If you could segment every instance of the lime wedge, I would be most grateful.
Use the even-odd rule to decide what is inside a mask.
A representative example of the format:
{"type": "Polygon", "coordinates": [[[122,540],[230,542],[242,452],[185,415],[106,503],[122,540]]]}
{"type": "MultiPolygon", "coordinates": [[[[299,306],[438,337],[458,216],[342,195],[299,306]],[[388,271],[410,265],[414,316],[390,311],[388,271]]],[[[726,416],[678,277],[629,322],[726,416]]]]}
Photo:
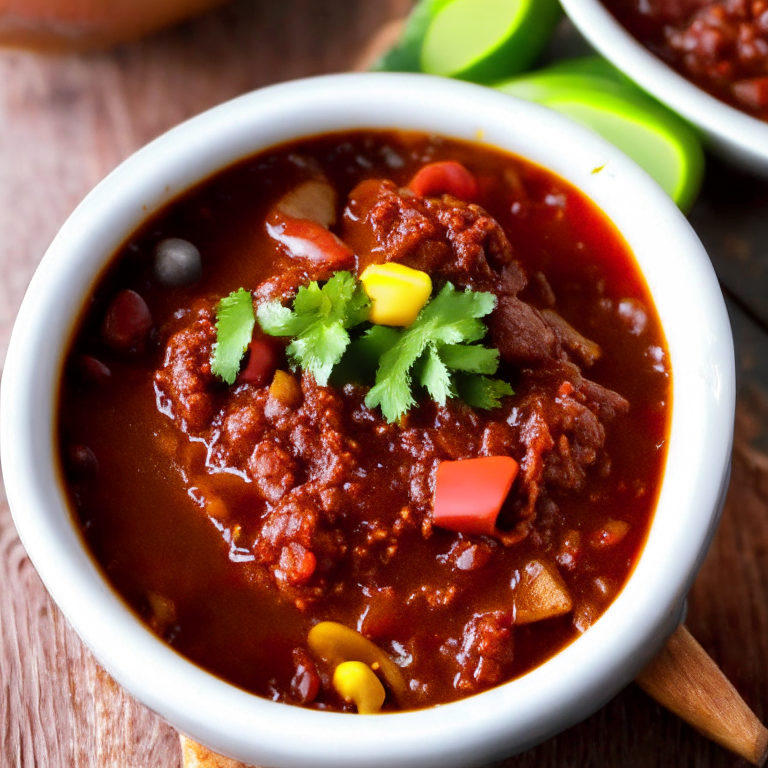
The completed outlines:
{"type": "Polygon", "coordinates": [[[429,26],[436,14],[453,0],[421,0],[414,7],[409,16],[400,41],[383,56],[371,69],[375,71],[387,71],[420,72],[420,60],[423,41],[429,26]]]}
{"type": "Polygon", "coordinates": [[[556,73],[565,74],[577,74],[610,80],[622,84],[629,84],[634,85],[630,79],[603,57],[598,55],[591,55],[561,60],[549,65],[546,69],[539,71],[548,75],[556,73]]]}
{"type": "Polygon", "coordinates": [[[560,15],[559,0],[451,0],[434,14],[425,35],[421,52],[421,70],[428,73],[480,82],[487,82],[524,71],[532,64],[547,44],[560,15]]]}
{"type": "Polygon", "coordinates": [[[654,178],[685,213],[690,209],[700,190],[704,169],[704,154],[698,136],[690,126],[673,113],[631,84],[578,71],[570,72],[562,64],[552,68],[497,84],[497,88],[507,93],[542,104],[558,111],[599,134],[626,153],[654,178]]]}

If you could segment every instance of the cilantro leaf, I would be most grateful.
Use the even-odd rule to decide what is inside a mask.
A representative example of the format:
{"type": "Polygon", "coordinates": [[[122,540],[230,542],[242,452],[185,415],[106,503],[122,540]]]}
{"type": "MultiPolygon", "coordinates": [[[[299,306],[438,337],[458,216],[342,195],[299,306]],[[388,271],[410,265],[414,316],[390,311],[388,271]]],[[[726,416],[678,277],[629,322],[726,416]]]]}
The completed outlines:
{"type": "Polygon", "coordinates": [[[499,353],[498,349],[474,345],[472,346],[451,344],[441,347],[439,351],[440,358],[447,368],[456,371],[463,371],[481,374],[495,374],[499,364],[499,353]]]}
{"type": "Polygon", "coordinates": [[[237,376],[242,359],[251,341],[255,322],[251,293],[241,288],[221,300],[216,307],[216,341],[213,346],[211,358],[211,369],[214,374],[222,379],[228,384],[233,384],[237,376]]]}
{"type": "Polygon", "coordinates": [[[366,397],[366,404],[370,409],[380,406],[383,414],[390,423],[396,421],[416,404],[411,391],[412,369],[424,352],[430,347],[429,358],[425,359],[419,374],[430,393],[435,392],[442,403],[452,390],[446,381],[447,367],[434,353],[439,346],[477,341],[484,336],[487,330],[480,318],[490,313],[496,307],[496,298],[492,293],[470,291],[457,292],[451,283],[446,283],[439,293],[426,305],[412,325],[403,331],[398,342],[381,357],[375,383],[366,397]]]}
{"type": "Polygon", "coordinates": [[[332,369],[340,360],[349,342],[349,335],[340,323],[336,322],[329,323],[315,322],[289,344],[286,350],[288,357],[306,370],[311,371],[319,384],[326,385],[332,369]]]}
{"type": "Polygon", "coordinates": [[[301,367],[311,372],[319,385],[326,385],[332,369],[339,363],[350,341],[347,329],[359,324],[367,319],[370,306],[370,301],[362,286],[352,274],[346,271],[335,273],[322,287],[315,281],[300,288],[291,308],[283,307],[278,300],[260,305],[257,313],[259,322],[265,333],[275,336],[295,336],[286,351],[293,365],[301,367]]]}
{"type": "Polygon", "coordinates": [[[514,395],[514,391],[508,383],[502,380],[490,378],[482,375],[460,374],[455,377],[456,389],[460,398],[469,406],[481,409],[491,409],[498,408],[501,404],[501,397],[514,395]]]}
{"type": "Polygon", "coordinates": [[[423,363],[420,368],[419,375],[419,383],[424,386],[432,399],[440,405],[445,405],[447,398],[455,396],[455,391],[451,379],[450,373],[434,346],[430,346],[421,359],[423,363]]]}
{"type": "Polygon", "coordinates": [[[358,338],[350,343],[338,365],[334,369],[331,380],[332,384],[339,386],[352,382],[360,384],[366,384],[373,380],[381,357],[388,350],[395,345],[400,337],[400,332],[394,328],[380,325],[374,325],[369,328],[358,338]]]}
{"type": "Polygon", "coordinates": [[[257,312],[259,323],[263,330],[270,335],[277,336],[296,336],[305,331],[311,322],[311,318],[298,316],[287,307],[283,306],[278,300],[259,305],[257,312]]]}

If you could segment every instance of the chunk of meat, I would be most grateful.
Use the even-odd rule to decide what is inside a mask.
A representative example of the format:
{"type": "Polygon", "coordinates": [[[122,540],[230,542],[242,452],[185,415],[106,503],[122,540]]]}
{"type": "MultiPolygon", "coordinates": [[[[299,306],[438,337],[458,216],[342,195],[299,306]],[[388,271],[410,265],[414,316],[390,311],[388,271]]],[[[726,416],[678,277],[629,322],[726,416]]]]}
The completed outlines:
{"type": "Polygon", "coordinates": [[[509,364],[520,366],[543,362],[557,356],[557,339],[554,331],[545,321],[536,309],[513,296],[501,296],[496,308],[489,318],[488,325],[493,343],[499,350],[502,359],[509,364]]]}
{"type": "Polygon", "coordinates": [[[372,263],[395,261],[428,273],[436,280],[449,280],[462,287],[470,287],[477,290],[506,290],[524,283],[523,273],[514,261],[510,244],[500,225],[480,207],[448,196],[441,198],[422,198],[407,190],[400,190],[390,181],[369,180],[361,183],[352,192],[343,218],[342,237],[358,255],[360,270],[372,263]],[[504,278],[501,273],[506,268],[507,273],[504,278]]]}
{"type": "Polygon", "coordinates": [[[513,640],[511,630],[511,616],[500,612],[475,614],[464,627],[460,649],[456,655],[457,673],[454,679],[454,688],[466,693],[475,692],[494,685],[501,681],[507,673],[513,660],[513,640]]]}
{"type": "Polygon", "coordinates": [[[215,382],[210,363],[211,352],[216,336],[212,308],[204,308],[199,310],[193,323],[171,336],[167,343],[163,365],[155,377],[156,386],[172,401],[175,410],[188,429],[199,431],[208,426],[213,418],[213,401],[211,391],[215,382]]]}
{"type": "Polygon", "coordinates": [[[257,445],[248,461],[248,469],[251,476],[266,499],[275,504],[290,490],[297,484],[297,467],[291,455],[277,444],[268,440],[264,440],[257,445]]]}
{"type": "Polygon", "coordinates": [[[542,309],[540,314],[553,331],[560,345],[568,351],[574,359],[585,367],[591,367],[600,357],[602,353],[600,346],[594,342],[584,337],[556,312],[548,309],[542,309]]]}
{"type": "Polygon", "coordinates": [[[288,494],[267,513],[259,535],[256,539],[253,550],[257,561],[268,566],[273,573],[278,586],[282,588],[299,587],[310,581],[317,571],[326,572],[339,560],[346,550],[344,539],[340,532],[328,527],[314,489],[309,485],[303,485],[288,494]]]}

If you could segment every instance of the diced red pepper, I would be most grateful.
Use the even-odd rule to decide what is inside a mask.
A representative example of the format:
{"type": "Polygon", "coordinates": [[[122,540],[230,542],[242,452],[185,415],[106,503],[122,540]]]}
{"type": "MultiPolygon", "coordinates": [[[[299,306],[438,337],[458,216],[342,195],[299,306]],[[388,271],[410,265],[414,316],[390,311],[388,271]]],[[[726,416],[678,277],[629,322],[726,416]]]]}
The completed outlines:
{"type": "Polygon", "coordinates": [[[419,170],[410,182],[408,186],[412,191],[421,196],[435,196],[447,193],[459,199],[471,201],[477,198],[478,190],[478,184],[473,174],[457,161],[442,161],[428,164],[419,170]]]}
{"type": "Polygon", "coordinates": [[[153,325],[151,313],[144,299],[134,291],[126,289],[117,294],[108,308],[101,330],[102,337],[109,346],[118,351],[125,351],[142,343],[146,335],[153,325]]]}
{"type": "Polygon", "coordinates": [[[461,533],[493,535],[496,531],[496,519],[518,473],[518,463],[510,457],[496,456],[454,461],[444,461],[438,466],[432,519],[434,525],[461,533]]]}
{"type": "Polygon", "coordinates": [[[268,218],[267,227],[269,235],[283,246],[291,257],[323,264],[334,270],[353,269],[355,265],[355,254],[341,239],[318,223],[307,219],[297,219],[275,212],[268,218]]]}
{"type": "Polygon", "coordinates": [[[265,337],[259,337],[252,340],[249,348],[250,352],[247,364],[238,377],[238,383],[249,383],[261,387],[271,382],[280,360],[280,352],[274,341],[265,337]]]}

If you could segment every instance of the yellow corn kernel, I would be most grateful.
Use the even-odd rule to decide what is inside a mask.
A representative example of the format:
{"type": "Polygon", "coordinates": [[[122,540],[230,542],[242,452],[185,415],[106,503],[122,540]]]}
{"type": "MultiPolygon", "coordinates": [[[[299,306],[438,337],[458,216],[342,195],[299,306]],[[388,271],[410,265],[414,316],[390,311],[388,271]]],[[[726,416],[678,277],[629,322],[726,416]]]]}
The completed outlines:
{"type": "Polygon", "coordinates": [[[406,685],[400,668],[377,646],[358,632],[339,623],[325,620],[312,627],[308,635],[308,644],[311,652],[331,666],[334,667],[348,661],[358,661],[380,670],[385,680],[397,699],[401,700],[406,691],[406,685]]]}
{"type": "Polygon", "coordinates": [[[432,289],[431,279],[429,274],[392,262],[384,264],[371,265],[365,269],[360,279],[372,303],[369,319],[376,324],[406,327],[413,323],[430,296],[432,289]]]}
{"type": "Polygon", "coordinates": [[[374,714],[380,711],[385,698],[385,689],[374,672],[364,663],[357,661],[347,661],[338,665],[333,675],[333,685],[338,694],[347,702],[354,702],[359,714],[374,714]]]}

